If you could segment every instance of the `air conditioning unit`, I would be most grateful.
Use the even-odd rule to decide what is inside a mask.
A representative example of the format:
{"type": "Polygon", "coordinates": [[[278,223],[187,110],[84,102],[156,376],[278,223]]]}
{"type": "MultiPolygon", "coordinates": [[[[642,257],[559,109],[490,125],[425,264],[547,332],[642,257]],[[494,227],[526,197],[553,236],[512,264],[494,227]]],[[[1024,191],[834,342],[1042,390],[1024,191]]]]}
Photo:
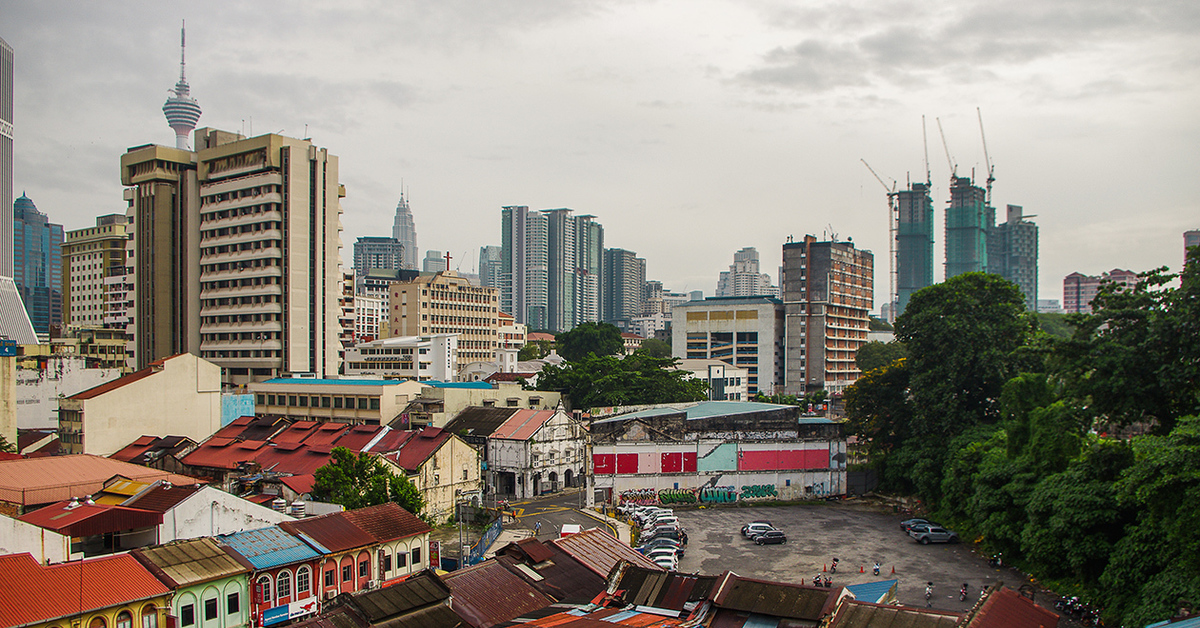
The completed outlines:
{"type": "Polygon", "coordinates": [[[331,591],[326,591],[324,596],[325,600],[332,600],[337,595],[337,591],[333,590],[329,590],[331,591]]]}
{"type": "Polygon", "coordinates": [[[368,580],[365,588],[369,590],[377,588],[379,585],[379,580],[368,580]]]}

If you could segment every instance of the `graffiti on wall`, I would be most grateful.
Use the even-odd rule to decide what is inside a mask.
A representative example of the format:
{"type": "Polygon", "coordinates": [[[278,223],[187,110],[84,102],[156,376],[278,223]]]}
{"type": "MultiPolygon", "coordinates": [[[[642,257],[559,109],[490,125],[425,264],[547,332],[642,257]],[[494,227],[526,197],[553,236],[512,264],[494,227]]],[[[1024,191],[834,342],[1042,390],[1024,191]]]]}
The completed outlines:
{"type": "Polygon", "coordinates": [[[739,489],[733,486],[707,486],[690,489],[632,489],[621,492],[619,497],[622,504],[655,505],[706,503],[731,503],[744,500],[779,498],[775,485],[746,485],[739,489]]]}

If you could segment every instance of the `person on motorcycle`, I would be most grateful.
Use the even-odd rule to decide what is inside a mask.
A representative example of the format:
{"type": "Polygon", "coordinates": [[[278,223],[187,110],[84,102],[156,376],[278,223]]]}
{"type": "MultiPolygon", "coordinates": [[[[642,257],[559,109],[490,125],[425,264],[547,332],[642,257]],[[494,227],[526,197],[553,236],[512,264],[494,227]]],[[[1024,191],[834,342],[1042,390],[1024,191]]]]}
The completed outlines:
{"type": "Polygon", "coordinates": [[[926,607],[932,607],[931,599],[933,592],[933,582],[928,582],[925,591],[926,607]]]}
{"type": "Polygon", "coordinates": [[[874,564],[873,569],[873,575],[878,576],[880,572],[880,564],[877,560],[874,564]]]}
{"type": "Polygon", "coordinates": [[[832,560],[832,563],[830,567],[830,573],[835,573],[839,560],[835,556],[832,560]]]}
{"type": "Polygon", "coordinates": [[[965,601],[967,597],[969,588],[967,583],[963,583],[963,584],[960,590],[960,601],[965,601]]]}

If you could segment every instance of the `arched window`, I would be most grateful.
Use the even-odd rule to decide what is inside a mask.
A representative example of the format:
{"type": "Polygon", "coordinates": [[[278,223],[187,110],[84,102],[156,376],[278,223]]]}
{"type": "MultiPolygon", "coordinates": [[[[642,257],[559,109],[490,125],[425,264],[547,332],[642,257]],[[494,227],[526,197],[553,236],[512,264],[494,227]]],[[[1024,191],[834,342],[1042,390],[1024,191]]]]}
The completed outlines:
{"type": "Polygon", "coordinates": [[[258,588],[261,590],[261,597],[259,601],[263,603],[269,603],[272,599],[272,581],[269,575],[262,575],[257,581],[258,588]]]}
{"type": "Polygon", "coordinates": [[[284,570],[277,573],[276,590],[276,599],[280,600],[291,596],[291,572],[284,570]]]}
{"type": "Polygon", "coordinates": [[[158,628],[158,615],[155,606],[147,603],[142,609],[141,614],[141,624],[142,628],[158,628]]]}
{"type": "Polygon", "coordinates": [[[310,568],[306,566],[302,566],[297,570],[296,577],[296,592],[298,598],[310,592],[311,580],[310,568]]]}
{"type": "Polygon", "coordinates": [[[132,628],[133,618],[131,613],[127,611],[122,611],[116,616],[115,628],[132,628]]]}
{"type": "Polygon", "coordinates": [[[88,628],[106,628],[106,623],[103,617],[96,616],[88,623],[88,628]]]}

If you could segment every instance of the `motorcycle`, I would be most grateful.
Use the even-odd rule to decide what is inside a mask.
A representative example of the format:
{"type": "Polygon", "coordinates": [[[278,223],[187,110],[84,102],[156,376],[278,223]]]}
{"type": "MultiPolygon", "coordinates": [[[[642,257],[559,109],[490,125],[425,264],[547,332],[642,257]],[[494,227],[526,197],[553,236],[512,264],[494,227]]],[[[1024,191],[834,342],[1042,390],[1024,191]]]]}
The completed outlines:
{"type": "Polygon", "coordinates": [[[832,582],[830,577],[827,575],[824,579],[824,587],[827,588],[831,588],[832,584],[830,583],[832,582]]]}
{"type": "Polygon", "coordinates": [[[832,559],[832,563],[829,570],[830,573],[836,573],[837,566],[839,561],[836,557],[832,559]]]}
{"type": "Polygon", "coordinates": [[[996,553],[990,558],[988,562],[989,566],[995,568],[999,568],[1003,567],[1002,557],[1002,553],[996,553]]]}
{"type": "Polygon", "coordinates": [[[964,583],[960,590],[960,601],[966,601],[968,594],[968,584],[964,583]]]}
{"type": "Polygon", "coordinates": [[[880,563],[876,562],[873,567],[873,575],[877,577],[880,573],[880,563]]]}

